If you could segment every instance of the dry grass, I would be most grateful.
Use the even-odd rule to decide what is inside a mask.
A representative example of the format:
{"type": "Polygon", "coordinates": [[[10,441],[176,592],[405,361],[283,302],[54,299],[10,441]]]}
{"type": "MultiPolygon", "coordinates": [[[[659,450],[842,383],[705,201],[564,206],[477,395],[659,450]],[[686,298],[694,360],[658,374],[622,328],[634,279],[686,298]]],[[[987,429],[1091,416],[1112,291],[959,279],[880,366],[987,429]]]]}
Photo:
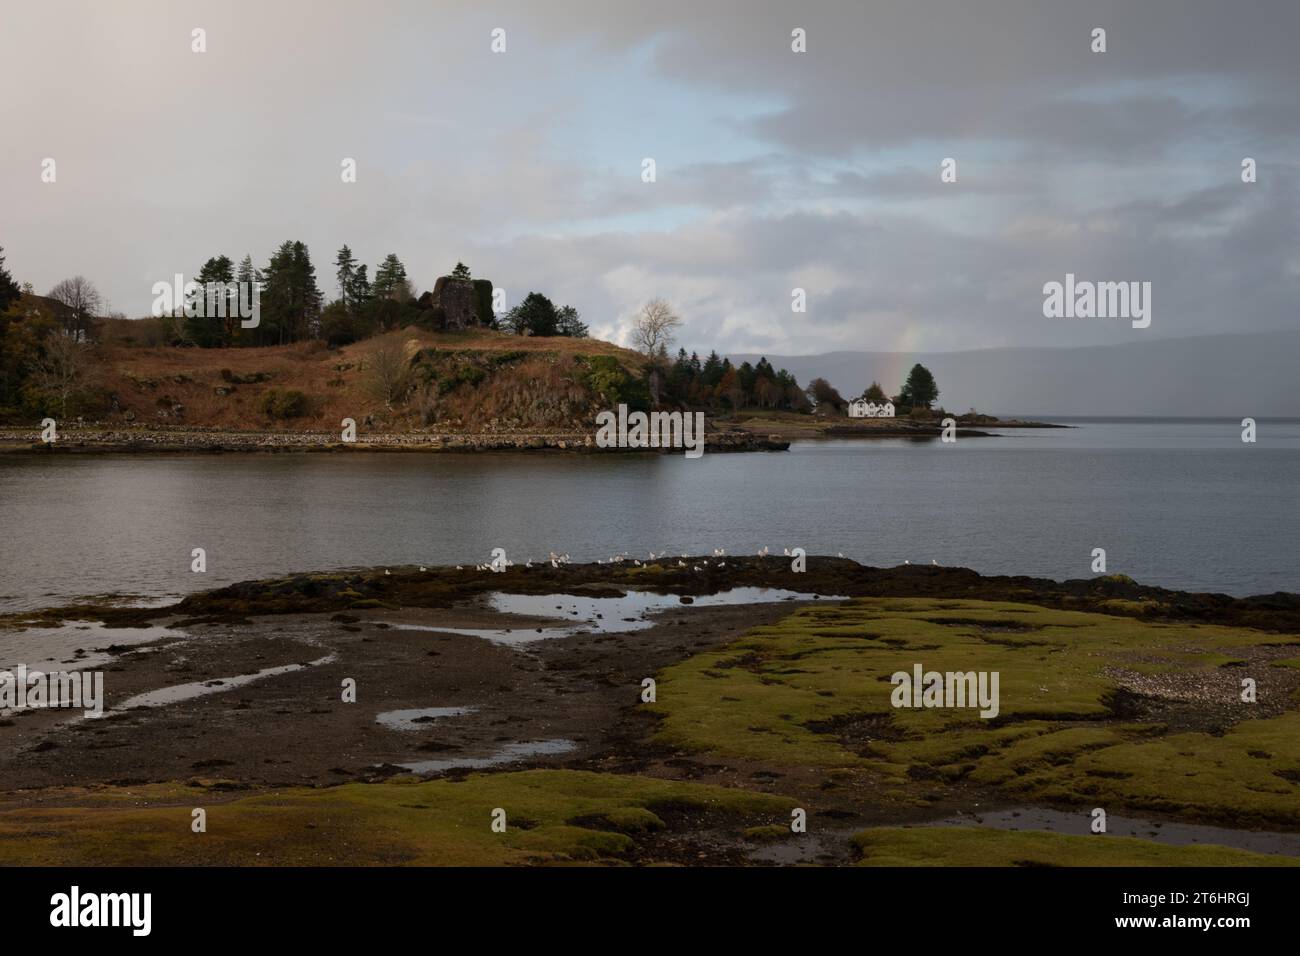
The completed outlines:
{"type": "MultiPolygon", "coordinates": [[[[399,340],[408,357],[430,347],[441,352],[507,353],[538,353],[503,369],[490,389],[468,388],[444,397],[438,408],[438,418],[483,421],[493,417],[515,417],[537,397],[557,397],[577,414],[584,414],[587,396],[575,393],[569,375],[577,355],[613,355],[628,371],[640,374],[640,355],[601,340],[523,337],[485,330],[435,333],[409,327],[331,351],[318,342],[250,349],[144,348],[107,343],[99,348],[98,384],[117,396],[121,410],[108,416],[110,423],[124,423],[129,409],[137,425],[179,425],[239,430],[333,430],[345,416],[361,421],[367,416],[395,430],[420,426],[419,402],[415,398],[390,409],[369,383],[377,352],[399,340]],[[302,391],[309,399],[307,415],[287,421],[273,421],[261,412],[261,397],[270,389],[302,391]],[[222,377],[223,369],[236,378],[266,375],[267,381],[233,385],[222,377]],[[184,407],[179,416],[172,411],[175,404],[184,407]]],[[[561,424],[553,410],[531,424],[561,424]]]]}

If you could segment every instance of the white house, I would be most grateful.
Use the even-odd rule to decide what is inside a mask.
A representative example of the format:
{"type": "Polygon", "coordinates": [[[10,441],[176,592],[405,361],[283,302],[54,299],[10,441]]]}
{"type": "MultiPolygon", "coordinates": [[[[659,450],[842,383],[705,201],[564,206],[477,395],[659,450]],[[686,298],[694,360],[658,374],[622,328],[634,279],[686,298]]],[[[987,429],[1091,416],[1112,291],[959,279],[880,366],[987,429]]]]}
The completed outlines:
{"type": "Polygon", "coordinates": [[[859,398],[849,403],[848,415],[852,418],[895,418],[895,408],[892,402],[887,401],[879,405],[864,398],[859,398]]]}

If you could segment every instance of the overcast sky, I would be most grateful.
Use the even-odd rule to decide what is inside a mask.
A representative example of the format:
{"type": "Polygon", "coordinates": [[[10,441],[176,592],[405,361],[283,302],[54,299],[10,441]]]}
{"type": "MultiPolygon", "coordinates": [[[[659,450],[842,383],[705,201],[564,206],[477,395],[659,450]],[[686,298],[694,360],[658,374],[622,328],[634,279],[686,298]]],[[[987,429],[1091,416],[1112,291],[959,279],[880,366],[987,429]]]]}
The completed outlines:
{"type": "Polygon", "coordinates": [[[1300,3],[1278,2],[890,2],[441,2],[184,2],[4,0],[0,44],[0,237],[12,274],[42,291],[72,273],[92,278],[117,312],[147,314],[153,285],[221,253],[263,264],[285,238],[308,243],[326,296],[336,296],[332,259],[344,241],[370,266],[395,251],[420,290],[461,259],[517,301],[531,289],[577,307],[596,335],[621,341],[633,312],[650,296],[667,297],[687,322],[679,340],[693,349],[802,354],[838,349],[941,351],[985,346],[1097,344],[1168,336],[1296,328],[1300,285],[1300,56],[1296,53],[1300,3]],[[1152,282],[1152,327],[1138,331],[1128,321],[1044,319],[1042,285],[1070,272],[1082,279],[1152,282]],[[1258,183],[1241,183],[1241,159],[1258,160],[1258,183]],[[791,288],[807,289],[808,312],[791,312],[791,288]],[[1092,28],[1106,28],[1107,53],[1090,52],[1092,28]],[[956,158],[958,182],[940,183],[943,158],[956,158]],[[357,183],[340,181],[344,157],[357,160],[357,183]],[[807,53],[791,52],[792,29],[807,30],[807,53]],[[206,29],[207,52],[191,53],[192,29],[206,29]],[[40,182],[44,158],[57,160],[57,182],[40,182]],[[490,51],[492,29],[505,29],[506,53],[490,51]],[[657,182],[642,183],[643,158],[656,160],[657,182]]]}

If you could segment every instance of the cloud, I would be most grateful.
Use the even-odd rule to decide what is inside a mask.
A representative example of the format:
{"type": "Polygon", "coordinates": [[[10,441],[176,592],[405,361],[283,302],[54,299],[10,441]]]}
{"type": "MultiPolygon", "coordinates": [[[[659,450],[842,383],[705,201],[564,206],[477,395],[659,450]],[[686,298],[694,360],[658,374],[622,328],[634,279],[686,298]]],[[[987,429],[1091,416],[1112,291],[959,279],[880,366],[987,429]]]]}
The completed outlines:
{"type": "Polygon", "coordinates": [[[1154,282],[1153,336],[1295,326],[1299,109],[1289,92],[1300,85],[1293,41],[1300,11],[1278,2],[998,3],[723,2],[438,4],[140,3],[111,10],[88,0],[57,4],[20,0],[8,5],[0,56],[6,127],[0,150],[0,237],[15,275],[44,289],[74,272],[93,278],[117,309],[143,315],[152,283],[222,253],[263,263],[285,237],[309,243],[322,287],[332,293],[333,252],[345,242],[369,264],[395,251],[423,289],[459,259],[505,288],[514,303],[532,289],[577,306],[595,333],[619,337],[646,298],[668,297],[686,319],[681,342],[693,348],[799,353],[911,343],[931,349],[1109,343],[1133,333],[1117,324],[1048,322],[1041,317],[1041,284],[1064,275],[1154,282]],[[1240,159],[1258,159],[1259,183],[1240,183],[1240,159]],[[958,159],[958,183],[939,182],[939,160],[958,159]],[[40,183],[39,162],[57,157],[58,184],[40,183]],[[1105,55],[1087,49],[1093,26],[1109,30],[1105,55]],[[508,30],[508,53],[490,53],[489,30],[508,30]],[[208,53],[190,52],[190,30],[208,29],[208,53]],[[358,183],[339,182],[342,158],[358,160],[358,183]],[[807,29],[808,53],[790,52],[790,29],[807,29]],[[793,287],[807,289],[809,312],[790,311],[793,287]],[[658,181],[640,181],[643,157],[656,158],[658,181]]]}

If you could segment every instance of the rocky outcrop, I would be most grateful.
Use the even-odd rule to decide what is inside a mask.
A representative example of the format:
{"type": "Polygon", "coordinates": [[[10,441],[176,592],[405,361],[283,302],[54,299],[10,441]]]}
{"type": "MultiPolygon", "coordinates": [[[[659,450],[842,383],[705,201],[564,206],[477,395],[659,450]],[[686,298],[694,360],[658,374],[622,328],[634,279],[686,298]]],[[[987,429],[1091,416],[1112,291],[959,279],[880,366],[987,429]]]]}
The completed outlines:
{"type": "Polygon", "coordinates": [[[456,278],[451,276],[442,276],[437,279],[431,296],[431,306],[441,312],[446,330],[458,330],[481,325],[477,314],[474,284],[472,280],[456,278]]]}

